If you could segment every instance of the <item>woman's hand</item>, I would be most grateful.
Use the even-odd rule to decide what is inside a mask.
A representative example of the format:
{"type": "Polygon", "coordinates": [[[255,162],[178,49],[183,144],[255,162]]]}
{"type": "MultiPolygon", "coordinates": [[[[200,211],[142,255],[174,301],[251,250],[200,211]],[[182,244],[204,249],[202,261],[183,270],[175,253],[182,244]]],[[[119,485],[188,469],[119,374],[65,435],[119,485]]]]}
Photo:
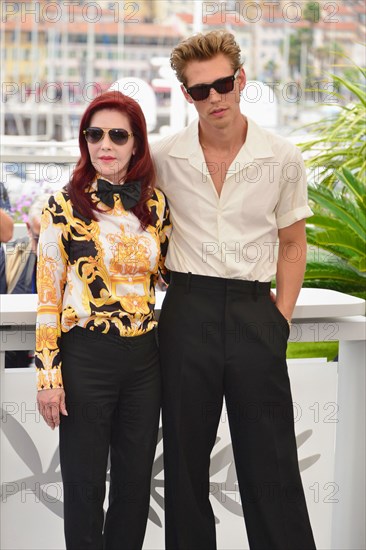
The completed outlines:
{"type": "Polygon", "coordinates": [[[46,423],[53,429],[59,426],[60,422],[60,413],[66,416],[68,415],[65,404],[65,393],[63,389],[59,388],[55,389],[47,389],[38,391],[37,396],[37,400],[38,408],[46,423]]]}

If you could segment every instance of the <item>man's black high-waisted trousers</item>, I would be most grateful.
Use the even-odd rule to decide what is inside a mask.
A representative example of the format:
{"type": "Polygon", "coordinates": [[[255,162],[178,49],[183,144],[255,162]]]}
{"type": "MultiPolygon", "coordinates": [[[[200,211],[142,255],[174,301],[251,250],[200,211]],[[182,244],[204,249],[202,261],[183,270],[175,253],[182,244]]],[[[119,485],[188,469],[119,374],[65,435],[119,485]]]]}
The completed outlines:
{"type": "Polygon", "coordinates": [[[287,322],[270,298],[270,284],[192,275],[173,272],[159,321],[159,343],[163,382],[163,426],[165,475],[166,550],[216,550],[216,540],[214,515],[209,500],[209,476],[210,454],[214,446],[223,403],[225,397],[236,469],[248,538],[251,550],[314,550],[315,546],[300,477],[294,428],[293,406],[286,362],[286,351],[289,328],[287,322]]]}

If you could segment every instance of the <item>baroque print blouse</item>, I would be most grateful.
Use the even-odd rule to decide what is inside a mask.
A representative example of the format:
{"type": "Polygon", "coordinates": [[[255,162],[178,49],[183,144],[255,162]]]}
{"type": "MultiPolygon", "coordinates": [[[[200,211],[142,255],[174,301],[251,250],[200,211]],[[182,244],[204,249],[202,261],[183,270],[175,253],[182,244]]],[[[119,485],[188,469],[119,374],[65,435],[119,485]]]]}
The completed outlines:
{"type": "Polygon", "coordinates": [[[88,191],[92,193],[92,198],[104,212],[97,212],[98,221],[90,220],[78,213],[64,189],[51,196],[42,214],[38,256],[37,277],[38,301],[36,336],[37,389],[62,388],[60,341],[62,332],[67,332],[76,325],[91,330],[128,337],[138,336],[154,328],[156,321],[154,316],[155,290],[154,286],[158,276],[158,270],[165,271],[164,263],[171,227],[168,208],[163,193],[156,189],[147,203],[154,221],[145,230],[141,229],[139,219],[130,211],[125,210],[118,194],[114,194],[114,208],[110,209],[93,194],[97,183],[93,183],[88,191]]]}

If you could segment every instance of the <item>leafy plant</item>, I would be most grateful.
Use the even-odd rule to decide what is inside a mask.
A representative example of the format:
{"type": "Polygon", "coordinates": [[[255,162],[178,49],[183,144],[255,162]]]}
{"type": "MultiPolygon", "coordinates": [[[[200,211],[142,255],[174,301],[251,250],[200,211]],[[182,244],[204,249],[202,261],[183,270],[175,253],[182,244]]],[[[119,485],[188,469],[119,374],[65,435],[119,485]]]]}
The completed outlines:
{"type": "Polygon", "coordinates": [[[332,75],[335,82],[351,96],[351,103],[347,103],[338,93],[334,95],[342,99],[344,104],[336,117],[330,120],[323,120],[310,126],[317,136],[301,146],[303,151],[310,154],[306,164],[310,170],[309,198],[315,215],[308,220],[307,231],[309,250],[304,286],[312,287],[327,288],[359,296],[366,297],[366,202],[365,194],[366,154],[365,122],[366,118],[366,97],[364,81],[366,74],[366,69],[357,67],[358,78],[352,81],[343,76],[332,75]],[[314,250],[317,256],[313,257],[314,250]]]}
{"type": "Polygon", "coordinates": [[[317,260],[312,261],[310,253],[305,276],[304,286],[309,286],[332,289],[361,296],[365,295],[366,283],[366,242],[365,238],[366,222],[366,208],[365,187],[362,181],[353,175],[351,171],[343,167],[339,172],[335,171],[335,176],[341,181],[345,188],[340,192],[333,191],[324,186],[309,187],[309,197],[313,202],[315,215],[308,220],[307,235],[310,251],[312,246],[321,249],[320,256],[317,260]]]}
{"type": "Polygon", "coordinates": [[[366,175],[366,140],[365,136],[366,124],[366,92],[365,87],[366,69],[359,67],[355,67],[352,81],[343,76],[331,75],[335,86],[339,89],[343,89],[351,99],[347,104],[345,97],[335,91],[331,94],[336,101],[341,110],[336,117],[330,120],[322,120],[307,127],[317,136],[301,145],[302,152],[312,154],[306,163],[310,170],[311,180],[332,189],[338,182],[334,171],[339,170],[343,167],[347,168],[357,175],[362,181],[366,175]]]}

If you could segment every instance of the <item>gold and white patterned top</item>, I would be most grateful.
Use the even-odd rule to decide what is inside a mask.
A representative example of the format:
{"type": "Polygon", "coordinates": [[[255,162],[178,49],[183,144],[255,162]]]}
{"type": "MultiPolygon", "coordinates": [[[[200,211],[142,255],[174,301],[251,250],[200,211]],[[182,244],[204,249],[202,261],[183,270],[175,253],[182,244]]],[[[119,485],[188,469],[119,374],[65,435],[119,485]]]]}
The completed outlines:
{"type": "Polygon", "coordinates": [[[155,285],[159,270],[165,272],[164,264],[171,227],[168,207],[163,193],[156,189],[147,204],[152,214],[153,223],[143,230],[138,219],[131,211],[125,210],[119,196],[114,194],[114,208],[110,209],[92,193],[92,198],[104,212],[97,212],[98,221],[88,220],[77,212],[66,191],[62,190],[51,196],[42,214],[38,254],[37,277],[38,301],[36,336],[36,348],[37,386],[39,390],[63,387],[61,371],[60,340],[62,332],[67,332],[76,325],[90,330],[130,337],[141,335],[153,329],[156,324],[154,313],[155,295],[155,285]]]}

